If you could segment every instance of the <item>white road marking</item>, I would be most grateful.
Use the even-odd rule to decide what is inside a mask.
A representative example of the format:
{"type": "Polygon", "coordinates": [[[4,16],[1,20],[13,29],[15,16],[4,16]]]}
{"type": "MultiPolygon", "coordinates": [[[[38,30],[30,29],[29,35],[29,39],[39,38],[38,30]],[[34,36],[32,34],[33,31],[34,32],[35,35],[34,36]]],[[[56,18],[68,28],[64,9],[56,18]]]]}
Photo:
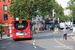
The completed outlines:
{"type": "MultiPolygon", "coordinates": [[[[52,33],[48,34],[47,34],[39,36],[38,38],[40,38],[44,36],[51,35],[49,34],[54,34],[52,33]]],[[[36,45],[35,44],[35,40],[37,39],[34,39],[33,42],[34,48],[37,49],[36,45]]],[[[57,31],[57,33],[58,33],[58,32],[57,31]]]]}
{"type": "Polygon", "coordinates": [[[37,48],[35,44],[35,38],[33,41],[33,45],[36,50],[37,48]]]}
{"type": "Polygon", "coordinates": [[[34,41],[32,42],[35,42],[35,38],[34,41]]]}
{"type": "Polygon", "coordinates": [[[32,44],[35,45],[35,43],[32,44]]]}
{"type": "Polygon", "coordinates": [[[34,46],[35,49],[38,49],[36,48],[38,47],[34,46]]]}

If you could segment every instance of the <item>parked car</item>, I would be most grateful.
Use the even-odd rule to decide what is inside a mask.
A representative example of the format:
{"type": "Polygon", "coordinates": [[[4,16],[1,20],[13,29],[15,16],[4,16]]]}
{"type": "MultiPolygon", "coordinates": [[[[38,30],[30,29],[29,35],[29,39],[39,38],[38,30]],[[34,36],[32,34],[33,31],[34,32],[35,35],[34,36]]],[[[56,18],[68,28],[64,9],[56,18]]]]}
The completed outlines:
{"type": "Polygon", "coordinates": [[[73,26],[70,26],[70,30],[74,29],[73,28],[73,26]]]}
{"type": "Polygon", "coordinates": [[[60,29],[65,27],[68,28],[68,27],[65,23],[61,23],[59,24],[60,28],[60,29]]]}

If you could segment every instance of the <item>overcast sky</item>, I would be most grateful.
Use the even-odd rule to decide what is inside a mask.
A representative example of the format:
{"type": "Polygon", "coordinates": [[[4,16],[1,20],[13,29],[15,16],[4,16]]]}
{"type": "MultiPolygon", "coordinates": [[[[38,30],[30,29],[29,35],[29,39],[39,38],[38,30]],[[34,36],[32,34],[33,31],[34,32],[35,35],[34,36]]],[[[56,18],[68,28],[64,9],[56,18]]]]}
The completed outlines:
{"type": "Polygon", "coordinates": [[[63,8],[67,7],[67,2],[70,0],[55,0],[59,3],[59,5],[60,3],[63,8]]]}

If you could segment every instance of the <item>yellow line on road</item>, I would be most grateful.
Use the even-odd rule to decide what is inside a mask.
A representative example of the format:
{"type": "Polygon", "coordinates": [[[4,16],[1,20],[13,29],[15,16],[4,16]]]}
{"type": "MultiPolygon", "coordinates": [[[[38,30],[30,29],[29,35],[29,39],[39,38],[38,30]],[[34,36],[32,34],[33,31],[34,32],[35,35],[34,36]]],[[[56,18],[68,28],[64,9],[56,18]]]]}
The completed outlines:
{"type": "Polygon", "coordinates": [[[71,38],[75,40],[75,37],[71,36],[71,38]]]}
{"type": "Polygon", "coordinates": [[[55,39],[55,35],[54,37],[54,40],[59,44],[63,46],[72,50],[74,48],[71,48],[59,42],[55,39]]]}

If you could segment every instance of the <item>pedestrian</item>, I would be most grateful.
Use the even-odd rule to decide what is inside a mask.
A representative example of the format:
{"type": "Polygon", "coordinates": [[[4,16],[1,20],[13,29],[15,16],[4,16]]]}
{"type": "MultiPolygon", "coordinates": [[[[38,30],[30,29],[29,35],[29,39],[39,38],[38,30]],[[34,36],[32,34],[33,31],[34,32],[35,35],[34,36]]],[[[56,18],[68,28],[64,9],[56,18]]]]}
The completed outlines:
{"type": "Polygon", "coordinates": [[[56,32],[57,31],[55,26],[54,31],[56,32]]]}
{"type": "Polygon", "coordinates": [[[67,31],[65,26],[63,30],[62,29],[63,35],[63,39],[64,41],[64,37],[66,41],[67,39],[67,31]]]}
{"type": "Polygon", "coordinates": [[[50,24],[50,32],[52,28],[52,27],[50,24]]]}
{"type": "Polygon", "coordinates": [[[73,27],[73,32],[75,38],[75,24],[73,27]]]}

